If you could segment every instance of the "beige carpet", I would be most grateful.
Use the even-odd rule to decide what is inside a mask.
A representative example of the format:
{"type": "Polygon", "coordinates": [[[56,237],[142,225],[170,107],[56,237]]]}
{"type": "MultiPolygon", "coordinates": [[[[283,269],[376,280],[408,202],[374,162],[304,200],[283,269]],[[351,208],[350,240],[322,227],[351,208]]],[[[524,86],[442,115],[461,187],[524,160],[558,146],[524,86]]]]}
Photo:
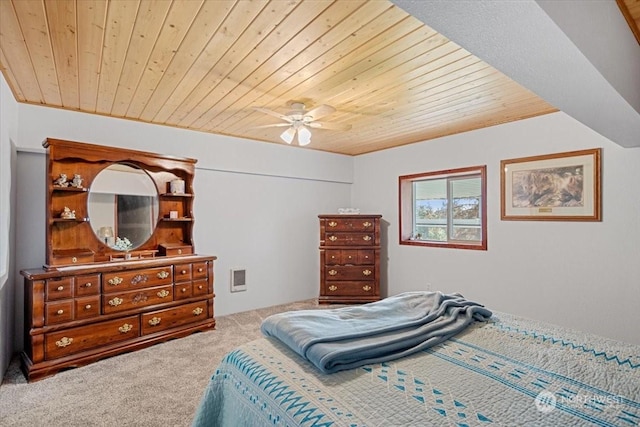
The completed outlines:
{"type": "Polygon", "coordinates": [[[108,358],[87,366],[61,372],[54,376],[28,384],[20,370],[17,358],[12,362],[0,387],[0,426],[163,426],[189,426],[206,385],[223,356],[238,345],[261,337],[259,327],[263,319],[272,314],[284,311],[328,307],[318,306],[317,299],[299,302],[230,315],[217,318],[216,330],[200,333],[156,345],[139,351],[108,358]]]}

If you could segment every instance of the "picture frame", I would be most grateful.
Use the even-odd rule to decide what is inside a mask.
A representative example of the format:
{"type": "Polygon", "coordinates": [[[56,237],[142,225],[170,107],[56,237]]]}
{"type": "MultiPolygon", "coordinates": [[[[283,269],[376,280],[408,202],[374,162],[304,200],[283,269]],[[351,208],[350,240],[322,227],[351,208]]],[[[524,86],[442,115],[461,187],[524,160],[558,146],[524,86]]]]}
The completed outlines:
{"type": "Polygon", "coordinates": [[[500,165],[501,177],[501,220],[570,221],[601,221],[601,148],[583,150],[511,159],[502,160],[500,165]]]}

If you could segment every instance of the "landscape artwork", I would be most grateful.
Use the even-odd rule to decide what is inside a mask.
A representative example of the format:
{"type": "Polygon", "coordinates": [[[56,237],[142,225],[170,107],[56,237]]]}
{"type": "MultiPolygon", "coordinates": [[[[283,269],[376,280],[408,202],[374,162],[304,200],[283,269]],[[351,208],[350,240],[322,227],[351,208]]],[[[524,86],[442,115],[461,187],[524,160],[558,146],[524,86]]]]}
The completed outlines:
{"type": "Polygon", "coordinates": [[[601,148],[502,160],[500,166],[501,176],[501,220],[576,221],[601,221],[601,148]]]}
{"type": "Polygon", "coordinates": [[[584,180],[582,165],[564,167],[518,171],[512,173],[512,207],[568,207],[583,206],[584,180]]]}

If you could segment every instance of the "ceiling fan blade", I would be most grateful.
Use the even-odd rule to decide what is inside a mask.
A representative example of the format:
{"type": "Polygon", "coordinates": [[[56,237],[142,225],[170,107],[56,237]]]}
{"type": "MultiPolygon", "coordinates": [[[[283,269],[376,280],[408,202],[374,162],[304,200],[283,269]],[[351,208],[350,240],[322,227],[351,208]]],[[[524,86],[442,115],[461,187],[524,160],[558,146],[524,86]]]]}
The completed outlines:
{"type": "Polygon", "coordinates": [[[327,122],[320,122],[314,121],[309,123],[306,125],[312,128],[316,128],[334,130],[339,130],[346,131],[351,129],[353,125],[347,124],[342,124],[327,122]]]}
{"type": "Polygon", "coordinates": [[[328,105],[323,104],[323,105],[318,106],[310,110],[303,115],[306,117],[310,117],[313,119],[311,120],[316,120],[327,115],[331,114],[337,110],[333,107],[328,105]]]}
{"type": "Polygon", "coordinates": [[[292,120],[292,119],[286,115],[277,112],[272,110],[260,107],[251,107],[256,111],[258,111],[278,118],[286,121],[291,124],[292,120]]]}
{"type": "Polygon", "coordinates": [[[271,124],[255,126],[252,128],[257,129],[265,128],[278,127],[289,127],[293,125],[290,123],[277,123],[275,124],[271,124]]]}

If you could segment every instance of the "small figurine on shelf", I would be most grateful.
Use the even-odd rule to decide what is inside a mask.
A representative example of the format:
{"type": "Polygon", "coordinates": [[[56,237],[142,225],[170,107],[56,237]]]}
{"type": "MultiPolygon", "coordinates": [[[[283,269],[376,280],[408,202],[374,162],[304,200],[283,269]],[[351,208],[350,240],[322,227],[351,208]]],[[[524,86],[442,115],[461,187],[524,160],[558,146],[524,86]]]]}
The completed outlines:
{"type": "Polygon", "coordinates": [[[74,174],[74,177],[71,183],[71,186],[77,188],[83,188],[82,186],[83,178],[78,174],[74,174]]]}
{"type": "Polygon", "coordinates": [[[66,219],[74,219],[76,218],[75,214],[75,210],[71,210],[71,209],[65,206],[64,209],[60,215],[61,218],[66,219]]]}
{"type": "Polygon", "coordinates": [[[116,237],[116,241],[114,245],[112,247],[117,250],[124,251],[129,251],[133,246],[129,239],[125,237],[121,238],[122,237],[116,237]]]}
{"type": "Polygon", "coordinates": [[[69,185],[69,183],[67,179],[67,175],[63,173],[61,173],[59,178],[58,178],[54,181],[54,185],[60,187],[68,187],[69,185]]]}

